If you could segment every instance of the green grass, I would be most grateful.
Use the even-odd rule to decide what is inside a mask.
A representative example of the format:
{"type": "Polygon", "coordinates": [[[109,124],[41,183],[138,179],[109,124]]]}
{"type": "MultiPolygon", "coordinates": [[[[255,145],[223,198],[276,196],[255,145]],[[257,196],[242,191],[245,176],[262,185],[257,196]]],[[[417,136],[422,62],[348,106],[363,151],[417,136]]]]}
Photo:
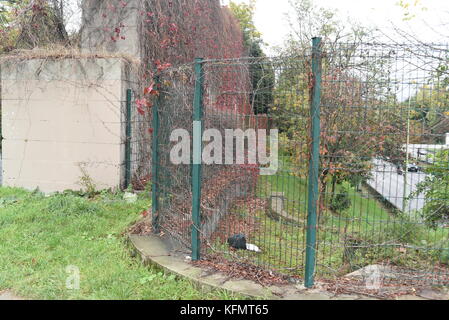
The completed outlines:
{"type": "MultiPolygon", "coordinates": [[[[328,208],[323,212],[319,224],[317,239],[318,244],[317,261],[318,265],[317,270],[318,276],[340,275],[370,264],[388,262],[401,266],[424,270],[433,268],[436,263],[449,261],[449,250],[440,250],[447,247],[448,229],[429,230],[423,223],[390,211],[366,189],[357,190],[348,184],[336,187],[335,193],[347,191],[352,204],[344,213],[331,212],[328,208]],[[355,245],[356,249],[351,248],[355,245]]],[[[259,231],[249,237],[249,241],[257,245],[262,249],[262,253],[257,254],[240,251],[236,254],[267,268],[273,268],[285,273],[301,275],[304,264],[305,232],[307,205],[307,184],[305,180],[291,174],[286,170],[275,175],[259,177],[257,197],[268,199],[272,192],[284,192],[284,209],[300,223],[295,225],[284,221],[276,221],[263,210],[259,210],[254,214],[260,226],[259,231]]],[[[234,208],[235,214],[244,217],[249,214],[246,207],[234,208]]],[[[328,186],[327,196],[330,196],[331,187],[328,186]]]]}
{"type": "Polygon", "coordinates": [[[122,194],[101,193],[92,200],[72,194],[56,195],[49,197],[37,192],[32,193],[20,189],[0,188],[0,291],[10,289],[18,295],[33,299],[235,299],[232,295],[219,291],[204,293],[196,289],[194,284],[186,280],[178,279],[153,267],[144,267],[138,260],[131,257],[125,241],[124,231],[139,218],[141,212],[149,207],[150,201],[146,196],[139,196],[137,203],[129,204],[122,200],[122,194]],[[69,275],[66,271],[67,266],[76,266],[81,272],[80,290],[70,290],[66,288],[66,282],[69,275]]]}

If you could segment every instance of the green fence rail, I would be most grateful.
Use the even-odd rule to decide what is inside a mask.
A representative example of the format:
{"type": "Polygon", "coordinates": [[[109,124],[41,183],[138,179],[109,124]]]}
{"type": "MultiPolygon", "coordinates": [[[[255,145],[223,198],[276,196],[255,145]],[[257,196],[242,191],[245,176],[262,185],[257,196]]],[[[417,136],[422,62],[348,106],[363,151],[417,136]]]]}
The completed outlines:
{"type": "Polygon", "coordinates": [[[131,143],[132,135],[132,98],[133,94],[131,89],[128,89],[126,93],[126,131],[125,154],[125,177],[124,188],[128,188],[131,183],[131,176],[132,174],[131,170],[132,154],[132,141],[131,143]]]}
{"type": "Polygon", "coordinates": [[[200,235],[201,229],[201,215],[200,211],[201,199],[201,183],[202,149],[203,121],[203,90],[204,82],[203,59],[198,58],[195,63],[195,90],[193,118],[193,154],[192,177],[192,260],[196,261],[200,259],[201,243],[200,235]]]}
{"type": "MultiPolygon", "coordinates": [[[[159,108],[159,99],[157,98],[153,106],[152,111],[152,127],[153,131],[152,148],[152,226],[155,233],[159,233],[160,232],[158,211],[159,207],[159,191],[158,187],[159,183],[159,140],[160,131],[159,108]]],[[[156,85],[159,84],[159,78],[156,78],[155,81],[156,85]]]]}
{"type": "Polygon", "coordinates": [[[305,270],[305,285],[308,289],[314,285],[314,273],[316,261],[316,239],[317,217],[317,212],[319,192],[318,190],[319,176],[320,137],[320,114],[321,92],[321,55],[320,51],[321,42],[320,38],[313,38],[312,65],[312,99],[311,104],[312,138],[311,153],[309,169],[308,207],[307,222],[307,230],[305,270]]]}

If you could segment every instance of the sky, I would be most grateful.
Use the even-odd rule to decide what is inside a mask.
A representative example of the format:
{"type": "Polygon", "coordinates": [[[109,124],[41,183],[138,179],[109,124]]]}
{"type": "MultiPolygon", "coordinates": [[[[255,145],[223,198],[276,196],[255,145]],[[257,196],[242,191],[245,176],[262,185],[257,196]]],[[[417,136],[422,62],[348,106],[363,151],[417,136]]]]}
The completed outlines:
{"type": "MultiPolygon", "coordinates": [[[[371,1],[361,0],[315,0],[314,3],[318,6],[337,10],[343,21],[348,17],[365,25],[379,28],[385,33],[393,34],[391,26],[395,25],[414,34],[421,40],[425,42],[429,42],[440,43],[449,41],[449,18],[449,0],[421,0],[421,3],[411,11],[416,17],[409,21],[404,21],[404,10],[396,4],[400,0],[375,0],[371,1]],[[442,25],[446,22],[446,26],[442,25]]],[[[256,6],[255,21],[256,26],[263,35],[264,41],[271,46],[281,46],[285,38],[289,31],[289,26],[285,15],[289,12],[289,0],[257,0],[256,6]]],[[[386,38],[381,38],[376,42],[388,42],[386,38]]],[[[238,3],[249,1],[247,0],[233,0],[238,3]]],[[[229,0],[223,0],[222,3],[227,4],[229,0]]],[[[414,0],[408,0],[408,2],[414,2],[414,0]]]]}

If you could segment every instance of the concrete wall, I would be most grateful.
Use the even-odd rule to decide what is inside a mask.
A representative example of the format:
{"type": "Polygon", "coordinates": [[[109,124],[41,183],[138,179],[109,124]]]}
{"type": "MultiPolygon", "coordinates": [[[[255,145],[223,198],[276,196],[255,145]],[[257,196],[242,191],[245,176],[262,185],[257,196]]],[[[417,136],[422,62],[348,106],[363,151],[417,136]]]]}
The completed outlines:
{"type": "Polygon", "coordinates": [[[83,15],[82,18],[81,41],[81,49],[85,52],[89,52],[93,53],[105,51],[111,53],[120,53],[130,55],[140,59],[142,55],[141,43],[142,39],[140,33],[142,16],[141,12],[145,12],[144,7],[144,2],[140,0],[127,0],[124,8],[120,1],[100,0],[84,0],[82,4],[83,15]],[[118,28],[120,31],[119,35],[114,31],[118,28]],[[119,39],[112,40],[112,37],[119,39]]]}
{"type": "Polygon", "coordinates": [[[124,171],[124,146],[125,94],[129,84],[127,80],[129,73],[129,64],[118,57],[107,59],[78,59],[11,61],[2,64],[1,81],[3,152],[3,185],[34,189],[38,187],[41,191],[48,192],[62,191],[68,189],[80,190],[83,186],[81,180],[84,171],[98,189],[119,187],[123,181],[124,171]]]}
{"type": "MultiPolygon", "coordinates": [[[[121,1],[101,0],[83,0],[82,6],[83,12],[81,35],[81,52],[95,54],[103,52],[126,55],[137,61],[141,61],[144,56],[143,44],[148,40],[141,28],[145,17],[145,1],[139,0],[126,0],[124,8],[121,1]],[[117,28],[120,32],[118,35],[115,31],[117,28]]],[[[147,180],[151,172],[151,137],[148,133],[151,121],[150,113],[143,116],[133,112],[132,117],[132,126],[133,138],[132,143],[131,174],[134,186],[140,186],[142,182],[147,180]]],[[[130,87],[135,94],[133,100],[140,98],[139,93],[143,93],[143,87],[148,84],[146,80],[142,81],[141,68],[133,68],[129,75],[130,87]]]]}

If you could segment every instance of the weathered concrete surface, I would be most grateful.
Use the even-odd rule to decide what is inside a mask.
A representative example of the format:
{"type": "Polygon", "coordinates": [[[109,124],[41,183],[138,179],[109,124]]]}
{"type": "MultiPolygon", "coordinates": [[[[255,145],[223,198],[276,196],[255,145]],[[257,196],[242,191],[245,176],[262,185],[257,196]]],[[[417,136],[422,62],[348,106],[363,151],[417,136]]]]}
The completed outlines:
{"type": "Polygon", "coordinates": [[[138,0],[126,0],[126,6],[122,6],[119,1],[113,2],[109,0],[84,0],[82,4],[82,10],[81,47],[82,51],[94,53],[99,52],[121,53],[141,58],[142,54],[142,41],[145,41],[140,35],[141,26],[143,18],[142,12],[147,12],[144,8],[144,1],[138,0]]]}
{"type": "Polygon", "coordinates": [[[411,295],[402,295],[404,296],[400,296],[395,300],[412,300],[416,301],[421,300],[428,300],[427,298],[419,297],[421,296],[411,295]]]}
{"type": "MultiPolygon", "coordinates": [[[[169,272],[192,281],[204,290],[224,289],[234,293],[258,299],[287,300],[379,300],[373,296],[366,296],[359,294],[342,294],[336,295],[321,289],[319,282],[315,289],[306,289],[302,284],[292,285],[281,285],[265,287],[253,281],[247,280],[231,279],[224,273],[207,271],[199,267],[193,266],[187,257],[181,257],[171,252],[169,247],[162,239],[155,235],[146,236],[130,235],[129,239],[133,248],[142,259],[145,264],[153,264],[158,266],[169,272]]],[[[428,288],[417,290],[416,295],[405,295],[396,297],[396,300],[449,300],[449,288],[443,289],[428,288]]],[[[378,270],[376,265],[373,269],[378,270]]],[[[356,277],[361,275],[355,274],[356,277]]]]}
{"type": "Polygon", "coordinates": [[[12,292],[8,291],[2,291],[4,292],[0,292],[0,301],[11,300],[26,300],[24,299],[19,297],[13,294],[12,292]]]}
{"type": "MultiPolygon", "coordinates": [[[[264,287],[258,283],[248,280],[229,279],[225,274],[207,272],[203,269],[190,264],[188,259],[183,259],[171,253],[166,244],[157,235],[146,236],[130,235],[129,238],[132,245],[137,252],[141,257],[143,262],[147,264],[154,264],[164,269],[169,272],[188,279],[196,283],[202,288],[207,290],[214,289],[224,289],[229,291],[235,293],[258,299],[271,299],[276,300],[280,299],[289,300],[330,300],[339,299],[339,296],[335,296],[330,293],[314,289],[308,290],[300,285],[288,285],[264,287]]],[[[343,295],[342,299],[350,299],[354,300],[363,299],[373,299],[356,295],[343,295]]]]}
{"type": "Polygon", "coordinates": [[[120,186],[124,172],[124,128],[125,110],[124,105],[126,90],[129,86],[127,79],[130,67],[128,62],[119,58],[105,59],[35,59],[24,61],[7,61],[2,64],[1,83],[3,152],[3,185],[33,189],[38,188],[47,193],[69,189],[82,189],[82,178],[88,177],[98,189],[115,188],[120,186]]]}
{"type": "Polygon", "coordinates": [[[291,215],[285,210],[284,205],[285,197],[283,192],[272,192],[270,196],[270,204],[271,210],[269,214],[272,218],[276,220],[285,222],[296,225],[301,225],[304,223],[299,218],[291,215]]]}
{"type": "Polygon", "coordinates": [[[441,288],[439,289],[425,289],[419,290],[417,294],[421,297],[426,299],[435,300],[449,300],[449,288],[441,288]]]}
{"type": "Polygon", "coordinates": [[[251,189],[249,184],[243,179],[238,179],[241,181],[236,181],[222,190],[217,198],[218,200],[216,205],[214,209],[207,209],[208,212],[204,215],[203,219],[202,232],[205,238],[209,239],[216,230],[224,216],[229,213],[230,207],[234,202],[236,198],[243,198],[247,196],[251,193],[251,189]]]}
{"type": "Polygon", "coordinates": [[[369,265],[365,267],[346,275],[346,277],[351,278],[359,278],[364,279],[369,278],[374,276],[378,276],[384,278],[396,278],[397,276],[392,268],[388,266],[378,265],[369,265]]]}

